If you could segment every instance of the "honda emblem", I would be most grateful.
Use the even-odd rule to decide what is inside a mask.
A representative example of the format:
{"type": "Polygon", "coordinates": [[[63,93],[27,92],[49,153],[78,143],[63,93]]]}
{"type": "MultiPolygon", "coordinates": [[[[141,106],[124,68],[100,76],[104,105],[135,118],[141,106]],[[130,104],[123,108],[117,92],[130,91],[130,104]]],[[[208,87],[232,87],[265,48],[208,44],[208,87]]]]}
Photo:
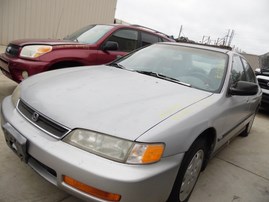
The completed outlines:
{"type": "Polygon", "coordinates": [[[39,116],[40,115],[36,112],[35,111],[32,115],[31,119],[35,122],[38,120],[39,116]]]}

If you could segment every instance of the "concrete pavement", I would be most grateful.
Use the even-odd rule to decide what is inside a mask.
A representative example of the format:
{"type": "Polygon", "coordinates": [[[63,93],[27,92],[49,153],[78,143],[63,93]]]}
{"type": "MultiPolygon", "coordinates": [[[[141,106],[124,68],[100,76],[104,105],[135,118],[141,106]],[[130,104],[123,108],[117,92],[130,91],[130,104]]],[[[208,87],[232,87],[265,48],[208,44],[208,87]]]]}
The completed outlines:
{"type": "MultiPolygon", "coordinates": [[[[238,137],[228,145],[210,161],[208,167],[201,175],[189,202],[269,202],[269,132],[269,112],[260,111],[254,123],[253,128],[249,137],[245,138],[238,137]]],[[[49,202],[53,201],[58,202],[81,202],[80,200],[67,194],[45,180],[37,174],[29,167],[20,161],[16,155],[6,146],[1,128],[0,130],[0,202],[11,202],[20,201],[24,202],[41,201],[49,202]]],[[[0,72],[0,103],[5,96],[12,93],[17,84],[8,79],[0,72]]]]}

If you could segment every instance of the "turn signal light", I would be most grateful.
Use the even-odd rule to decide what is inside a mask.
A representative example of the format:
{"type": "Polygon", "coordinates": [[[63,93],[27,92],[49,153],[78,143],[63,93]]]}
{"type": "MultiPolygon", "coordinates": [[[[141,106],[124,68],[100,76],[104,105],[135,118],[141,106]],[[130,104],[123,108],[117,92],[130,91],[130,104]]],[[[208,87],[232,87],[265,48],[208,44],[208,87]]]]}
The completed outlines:
{"type": "Polygon", "coordinates": [[[88,194],[92,195],[101,199],[103,199],[109,201],[120,201],[121,197],[121,195],[107,192],[103,191],[93,187],[87,185],[76,180],[72,178],[67,176],[63,176],[63,181],[70,186],[88,194]]]}
{"type": "Polygon", "coordinates": [[[164,147],[161,143],[160,145],[148,145],[146,150],[142,158],[142,162],[145,163],[150,163],[154,162],[159,161],[163,153],[164,147]]]}
{"type": "Polygon", "coordinates": [[[52,49],[52,47],[50,46],[46,46],[38,48],[36,54],[35,52],[34,57],[38,57],[42,55],[51,51],[52,49]]]}
{"type": "Polygon", "coordinates": [[[134,164],[147,164],[154,163],[160,160],[163,154],[164,150],[164,144],[148,144],[138,143],[136,144],[135,144],[131,151],[127,160],[127,163],[134,164]]]}

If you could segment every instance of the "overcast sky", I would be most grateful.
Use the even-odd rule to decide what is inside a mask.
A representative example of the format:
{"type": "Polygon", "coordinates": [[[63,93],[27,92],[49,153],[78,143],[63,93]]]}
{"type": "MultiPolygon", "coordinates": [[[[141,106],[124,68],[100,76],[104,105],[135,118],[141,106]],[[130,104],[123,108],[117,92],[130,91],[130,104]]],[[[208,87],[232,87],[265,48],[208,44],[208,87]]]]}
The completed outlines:
{"type": "Polygon", "coordinates": [[[269,0],[117,0],[116,18],[134,24],[138,24],[152,28],[170,35],[178,37],[181,24],[183,27],[182,35],[197,42],[202,40],[203,36],[209,36],[213,41],[226,36],[229,29],[235,32],[231,45],[237,47],[243,51],[252,54],[256,54],[260,55],[269,52],[269,0]]]}

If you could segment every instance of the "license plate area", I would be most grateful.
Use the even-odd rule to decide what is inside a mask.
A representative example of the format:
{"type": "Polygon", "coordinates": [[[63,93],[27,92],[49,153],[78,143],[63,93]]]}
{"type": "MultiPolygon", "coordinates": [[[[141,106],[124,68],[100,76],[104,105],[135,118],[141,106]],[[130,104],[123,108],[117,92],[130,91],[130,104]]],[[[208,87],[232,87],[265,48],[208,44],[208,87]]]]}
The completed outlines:
{"type": "Polygon", "coordinates": [[[3,130],[5,138],[7,144],[22,161],[26,163],[28,162],[27,145],[27,139],[23,136],[9,124],[7,122],[4,126],[3,124],[3,130]]]}

